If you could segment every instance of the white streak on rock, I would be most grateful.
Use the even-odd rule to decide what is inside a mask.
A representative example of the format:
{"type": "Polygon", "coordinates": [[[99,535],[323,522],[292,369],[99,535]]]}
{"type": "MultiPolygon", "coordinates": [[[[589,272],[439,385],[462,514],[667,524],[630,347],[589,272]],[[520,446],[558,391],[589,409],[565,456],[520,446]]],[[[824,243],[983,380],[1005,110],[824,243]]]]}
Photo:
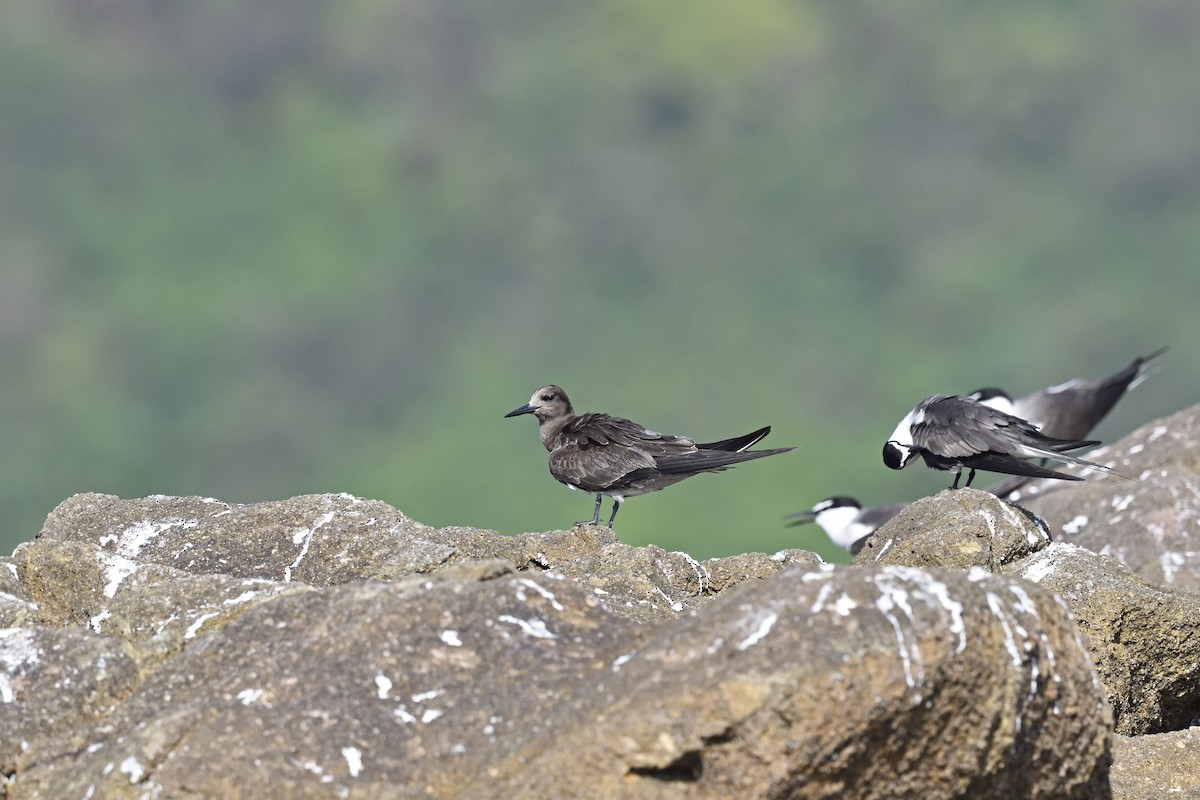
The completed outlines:
{"type": "Polygon", "coordinates": [[[683,558],[693,569],[697,575],[698,583],[697,595],[703,595],[708,589],[711,581],[711,577],[707,570],[693,557],[689,554],[682,551],[672,551],[672,555],[677,555],[683,558]]]}
{"type": "Polygon", "coordinates": [[[124,530],[117,539],[117,553],[127,558],[136,558],[144,546],[163,532],[174,527],[181,527],[186,529],[195,528],[200,524],[195,520],[172,519],[162,522],[153,522],[149,520],[143,520],[124,530]]]}
{"type": "Polygon", "coordinates": [[[248,602],[256,597],[260,593],[252,591],[247,591],[236,597],[223,601],[223,605],[229,606],[242,604],[248,602]]]}
{"type": "Polygon", "coordinates": [[[358,776],[363,766],[362,759],[362,751],[355,747],[342,747],[341,752],[347,763],[350,777],[354,778],[358,776]]]}
{"type": "Polygon", "coordinates": [[[743,651],[756,644],[768,635],[773,626],[778,619],[778,613],[771,611],[764,614],[759,614],[755,620],[756,628],[737,645],[738,651],[743,651]]]}
{"type": "Polygon", "coordinates": [[[462,642],[456,630],[443,630],[439,637],[442,642],[448,646],[454,647],[458,647],[462,646],[462,642]]]}
{"type": "Polygon", "coordinates": [[[833,606],[835,611],[839,616],[849,616],[852,610],[858,607],[857,602],[843,592],[833,606]]]}
{"type": "Polygon", "coordinates": [[[995,519],[989,508],[979,508],[978,511],[979,515],[982,516],[986,523],[990,534],[994,539],[996,532],[996,528],[995,519]]]}
{"type": "Polygon", "coordinates": [[[1062,526],[1063,532],[1070,534],[1077,534],[1082,528],[1088,524],[1089,518],[1085,515],[1077,515],[1062,526]]]}
{"type": "Polygon", "coordinates": [[[426,692],[415,694],[411,696],[411,702],[419,704],[437,697],[442,693],[441,690],[432,690],[426,692]]]}
{"type": "Polygon", "coordinates": [[[1001,623],[1005,636],[1004,645],[1015,668],[1021,668],[1023,661],[1020,651],[1017,647],[1013,629],[1008,620],[1008,616],[999,597],[992,592],[988,591],[986,597],[989,608],[1001,623]]]}
{"type": "Polygon", "coordinates": [[[821,587],[815,600],[810,610],[814,615],[821,612],[828,597],[832,592],[834,587],[832,583],[827,583],[821,587]]]}
{"type": "Polygon", "coordinates": [[[33,632],[23,628],[0,628],[0,703],[11,703],[16,700],[10,677],[17,669],[38,664],[40,653],[35,644],[33,632]]]}
{"type": "Polygon", "coordinates": [[[335,515],[335,511],[329,511],[310,528],[303,528],[295,532],[292,537],[294,544],[303,544],[300,552],[292,563],[284,569],[283,581],[291,582],[293,572],[307,553],[311,545],[313,537],[318,529],[332,521],[335,515]]]}
{"type": "Polygon", "coordinates": [[[137,784],[141,779],[145,773],[144,768],[136,758],[130,756],[122,761],[119,767],[120,772],[129,774],[129,784],[137,784]]]}
{"type": "Polygon", "coordinates": [[[972,565],[967,573],[967,578],[969,582],[976,583],[988,579],[992,577],[992,573],[986,569],[977,565],[972,565]]]}
{"type": "Polygon", "coordinates": [[[659,586],[654,586],[654,591],[662,597],[668,604],[671,609],[677,612],[682,611],[683,607],[683,603],[680,601],[672,600],[659,586]]]}
{"type": "MultiPolygon", "coordinates": [[[[532,589],[541,596],[550,602],[551,606],[557,611],[561,611],[565,610],[564,606],[557,601],[554,594],[536,582],[527,578],[522,578],[517,581],[520,585],[526,586],[532,589]]],[[[518,599],[525,601],[527,597],[518,589],[518,599]]]]}
{"type": "Polygon", "coordinates": [[[498,618],[499,621],[517,625],[525,634],[536,638],[551,639],[557,639],[556,635],[548,630],[546,624],[541,620],[536,618],[528,620],[519,619],[510,615],[500,615],[498,618]]]}
{"type": "Polygon", "coordinates": [[[897,604],[890,594],[883,593],[876,600],[875,605],[892,626],[896,637],[898,649],[901,659],[906,685],[910,688],[915,688],[916,684],[912,671],[912,658],[904,636],[903,630],[896,615],[892,613],[897,604]]]}
{"type": "Polygon", "coordinates": [[[1041,583],[1043,579],[1049,575],[1056,569],[1057,565],[1053,559],[1049,557],[1044,556],[1040,559],[1027,564],[1023,570],[1021,577],[1034,583],[1041,583]]]}
{"type": "Polygon", "coordinates": [[[380,699],[387,699],[393,686],[393,682],[380,671],[376,675],[374,679],[377,689],[377,697],[380,699]]]}
{"type": "Polygon", "coordinates": [[[805,583],[809,583],[826,580],[832,577],[835,568],[833,564],[821,564],[817,570],[803,573],[800,577],[800,580],[805,583]]]}
{"type": "Polygon", "coordinates": [[[189,640],[195,637],[205,622],[218,616],[220,612],[213,612],[200,615],[186,631],[184,636],[185,640],[189,640]]]}
{"type": "Polygon", "coordinates": [[[100,613],[89,618],[89,627],[96,632],[101,632],[101,623],[111,617],[111,613],[110,609],[106,608],[100,612],[100,613]]]}
{"type": "Polygon", "coordinates": [[[235,696],[242,705],[247,706],[258,704],[265,692],[259,687],[254,689],[244,689],[235,696]]]}
{"type": "Polygon", "coordinates": [[[106,583],[103,592],[106,597],[113,598],[124,579],[135,572],[138,567],[138,563],[124,556],[98,553],[106,583]]]}

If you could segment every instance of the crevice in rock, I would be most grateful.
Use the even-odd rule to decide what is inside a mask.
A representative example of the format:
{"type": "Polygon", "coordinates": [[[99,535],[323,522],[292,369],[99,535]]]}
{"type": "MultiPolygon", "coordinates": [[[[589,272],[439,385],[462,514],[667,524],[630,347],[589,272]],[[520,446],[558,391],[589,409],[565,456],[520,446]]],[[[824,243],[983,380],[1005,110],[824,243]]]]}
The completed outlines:
{"type": "MultiPolygon", "coordinates": [[[[685,752],[667,765],[658,767],[637,767],[629,769],[631,774],[671,782],[696,782],[703,776],[703,748],[685,752]]],[[[717,746],[729,743],[735,739],[732,731],[728,730],[719,734],[703,737],[701,741],[704,747],[717,746]]]]}
{"type": "Polygon", "coordinates": [[[629,773],[668,782],[697,782],[703,774],[703,764],[701,752],[697,750],[692,750],[684,753],[678,758],[663,767],[632,767],[629,773]]]}

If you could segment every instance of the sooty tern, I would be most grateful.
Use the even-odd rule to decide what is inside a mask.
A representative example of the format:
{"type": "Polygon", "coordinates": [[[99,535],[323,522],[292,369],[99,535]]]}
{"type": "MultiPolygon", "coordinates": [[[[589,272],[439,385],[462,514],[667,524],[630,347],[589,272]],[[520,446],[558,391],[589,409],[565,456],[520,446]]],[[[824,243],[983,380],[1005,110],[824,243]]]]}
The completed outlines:
{"type": "Polygon", "coordinates": [[[1016,475],[1077,481],[1081,478],[1031,463],[1023,459],[1045,458],[1111,473],[1110,468],[1069,455],[1063,451],[1099,444],[1095,441],[1067,440],[1046,436],[1028,421],[962,396],[937,394],[926,398],[903,418],[883,448],[883,462],[892,469],[903,469],[919,454],[930,468],[956,472],[950,489],[956,489],[964,467],[970,471],[965,485],[970,486],[977,469],[1016,475]]]}
{"type": "Polygon", "coordinates": [[[1075,379],[1013,399],[1004,390],[994,387],[981,388],[966,397],[1026,420],[1038,427],[1043,434],[1059,439],[1078,440],[1086,436],[1111,410],[1127,391],[1141,383],[1161,365],[1159,358],[1168,348],[1163,348],[1147,356],[1137,358],[1117,373],[1101,380],[1075,379]]]}
{"type": "Polygon", "coordinates": [[[559,386],[547,385],[534,392],[528,403],[508,413],[506,418],[530,413],[538,418],[540,439],[549,452],[549,468],[553,477],[570,488],[596,493],[593,519],[575,524],[598,524],[602,497],[606,495],[614,500],[607,526],[611,528],[620,505],[626,498],[657,491],[698,473],[720,471],[741,462],[790,451],[792,447],[754,451],[748,449],[766,436],[772,429],[764,427],[746,435],[710,443],[697,443],[691,438],[657,433],[629,420],[600,413],[575,414],[567,395],[559,386]]]}
{"type": "Polygon", "coordinates": [[[789,514],[787,518],[796,518],[795,522],[788,523],[788,528],[816,521],[833,543],[853,554],[857,554],[871,535],[886,522],[903,510],[908,504],[902,503],[864,507],[855,499],[847,496],[834,496],[821,501],[808,510],[789,514]]]}

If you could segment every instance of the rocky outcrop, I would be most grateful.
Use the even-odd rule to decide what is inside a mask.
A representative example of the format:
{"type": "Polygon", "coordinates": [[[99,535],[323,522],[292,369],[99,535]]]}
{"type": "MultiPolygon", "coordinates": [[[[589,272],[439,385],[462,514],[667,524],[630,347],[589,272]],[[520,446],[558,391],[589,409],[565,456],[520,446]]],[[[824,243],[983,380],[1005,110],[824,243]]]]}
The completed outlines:
{"type": "Polygon", "coordinates": [[[1017,501],[1047,521],[1058,540],[1070,542],[1114,559],[1151,582],[1191,591],[1200,591],[1200,405],[1147,424],[1112,445],[1089,452],[1088,458],[1113,467],[1121,476],[1090,476],[1085,482],[1035,481],[1023,489],[1017,501]]]}
{"type": "Polygon", "coordinates": [[[1131,737],[1115,736],[1113,743],[1114,762],[1111,773],[1111,787],[1114,800],[1161,800],[1165,798],[1200,798],[1200,762],[1200,729],[1190,728],[1161,734],[1131,737]]]}
{"type": "Polygon", "coordinates": [[[1187,726],[1200,715],[1199,595],[1181,589],[1187,571],[1139,575],[1115,562],[1117,542],[1078,546],[1071,532],[1125,536],[1125,526],[1073,523],[1086,510],[1161,506],[1180,552],[1188,552],[1190,497],[1199,496],[1191,411],[1145,428],[1107,452],[1120,471],[1139,470],[1140,483],[1109,477],[1053,490],[1031,485],[1017,507],[965,488],[918,501],[878,533],[853,565],[833,567],[800,550],[698,561],[683,553],[624,545],[607,529],[590,527],[506,537],[482,529],[430,528],[381,503],[335,494],[244,506],[197,498],[75,496],[52,512],[41,535],[0,562],[0,787],[7,798],[277,797],[982,798],[1129,798],[1198,793],[1197,760],[1187,726]]]}
{"type": "Polygon", "coordinates": [[[1173,591],[1149,583],[1116,562],[1073,544],[1057,543],[1005,571],[1053,590],[1066,601],[1089,644],[1089,649],[1112,706],[1118,734],[1132,735],[1181,729],[1200,717],[1200,595],[1173,591]]]}
{"type": "Polygon", "coordinates": [[[389,508],[346,496],[320,496],[246,507],[182,497],[128,501],[87,494],[67,501],[49,519],[42,535],[7,559],[8,648],[1,651],[12,698],[3,707],[17,736],[3,743],[10,797],[274,796],[593,797],[859,796],[1094,797],[1106,787],[1109,714],[1087,652],[1065,609],[1052,593],[984,571],[929,571],[900,566],[834,568],[799,550],[697,562],[682,554],[621,545],[609,531],[588,528],[507,538],[471,529],[430,530],[389,508]],[[48,698],[63,675],[70,675],[74,694],[48,698]]]}
{"type": "Polygon", "coordinates": [[[957,490],[945,490],[934,496],[914,501],[871,536],[854,559],[855,564],[896,564],[925,567],[935,566],[962,569],[978,566],[992,571],[1045,547],[1052,540],[1046,524],[1035,516],[984,491],[966,488],[957,490]]]}
{"type": "MultiPolygon", "coordinates": [[[[699,562],[685,553],[622,544],[610,529],[591,526],[511,537],[476,528],[428,528],[384,503],[343,495],[303,496],[279,502],[237,506],[206,498],[153,497],[129,501],[107,495],[85,494],[67,499],[50,516],[36,543],[84,544],[97,548],[102,578],[51,574],[44,582],[36,576],[53,567],[46,558],[28,580],[36,596],[42,583],[68,585],[67,596],[54,587],[43,603],[75,605],[74,623],[96,615],[102,586],[117,585],[139,564],[147,563],[198,575],[219,575],[234,579],[314,586],[369,580],[393,580],[416,574],[429,574],[463,562],[501,560],[507,570],[554,570],[588,588],[614,613],[645,622],[668,619],[740,580],[767,577],[794,563],[819,564],[822,559],[806,550],[784,550],[772,556],[748,554],[699,562]],[[90,603],[79,596],[81,591],[94,599],[90,603]]],[[[61,560],[64,565],[78,562],[69,552],[61,560]]]]}

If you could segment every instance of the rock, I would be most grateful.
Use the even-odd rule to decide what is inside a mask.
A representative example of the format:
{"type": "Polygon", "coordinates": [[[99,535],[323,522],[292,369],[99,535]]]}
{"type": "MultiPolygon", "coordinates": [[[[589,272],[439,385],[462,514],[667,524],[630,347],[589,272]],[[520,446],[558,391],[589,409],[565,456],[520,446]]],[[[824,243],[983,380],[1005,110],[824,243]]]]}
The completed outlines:
{"type": "Polygon", "coordinates": [[[914,501],[877,531],[854,558],[854,564],[888,564],[965,569],[976,566],[994,571],[1045,546],[1051,540],[1048,532],[1037,518],[986,492],[968,488],[944,490],[933,496],[914,501]]]}
{"type": "Polygon", "coordinates": [[[31,624],[18,627],[0,628],[0,732],[0,776],[12,776],[21,757],[39,752],[46,739],[56,736],[76,747],[82,747],[76,731],[83,730],[103,719],[137,684],[139,673],[134,659],[126,654],[118,641],[73,628],[58,630],[31,624]]]}
{"type": "Polygon", "coordinates": [[[968,573],[900,567],[824,569],[810,572],[799,566],[764,581],[739,586],[661,632],[595,676],[587,692],[577,692],[547,710],[542,730],[517,747],[459,795],[528,798],[578,796],[579,786],[589,787],[585,796],[638,798],[849,797],[1097,798],[1106,795],[1108,710],[1079,637],[1060,602],[1050,593],[978,570],[968,573]]]}
{"type": "MultiPolygon", "coordinates": [[[[312,588],[283,583],[222,623],[197,628],[100,721],[50,733],[17,754],[12,798],[181,796],[528,797],[612,797],[844,796],[1099,797],[1106,786],[1109,715],[1081,640],[1058,599],[1034,586],[977,570],[968,573],[900,567],[843,568],[795,566],[773,576],[744,581],[673,621],[647,625],[606,610],[591,589],[549,572],[509,572],[506,560],[463,560],[437,573],[388,582],[349,582],[312,588]]],[[[165,608],[147,598],[197,577],[162,567],[128,574],[112,594],[160,621],[165,608]]],[[[213,604],[237,588],[226,583],[209,594],[178,592],[179,602],[213,604]]],[[[113,634],[145,638],[133,610],[113,634]]],[[[97,643],[115,640],[77,626],[63,630],[97,643]]],[[[36,564],[42,556],[31,546],[24,563],[36,564]]],[[[97,548],[77,550],[100,562],[97,548]]],[[[49,552],[62,543],[37,542],[49,552]]]]}
{"type": "Polygon", "coordinates": [[[111,495],[81,494],[64,501],[51,513],[36,540],[85,542],[125,559],[158,564],[198,574],[223,574],[233,577],[305,582],[317,586],[376,577],[384,579],[433,570],[453,556],[453,548],[430,540],[433,529],[416,522],[385,503],[360,499],[347,494],[302,496],[290,500],[249,505],[234,505],[207,498],[158,496],[126,501],[111,495]]]}
{"type": "Polygon", "coordinates": [[[1200,716],[1200,595],[1166,589],[1147,582],[1116,562],[1073,544],[1057,542],[1026,560],[1008,566],[1007,571],[1055,592],[1065,600],[1088,643],[1090,654],[1112,705],[1116,731],[1125,736],[1184,728],[1200,716]]]}
{"type": "MultiPolygon", "coordinates": [[[[384,504],[344,495],[305,496],[277,502],[237,505],[204,498],[154,497],[134,500],[91,494],[71,497],[52,512],[35,544],[83,545],[100,548],[105,574],[122,575],[148,564],[196,574],[218,574],[241,580],[270,580],[319,586],[358,580],[397,580],[413,574],[430,574],[463,563],[503,560],[510,570],[546,570],[573,578],[592,591],[610,611],[644,623],[670,620],[740,580],[770,576],[791,563],[822,563],[818,555],[793,549],[775,560],[762,554],[745,554],[727,562],[712,560],[716,581],[707,568],[685,553],[622,544],[610,528],[582,525],[571,530],[506,536],[490,530],[455,527],[432,530],[384,504]]],[[[95,602],[79,603],[79,589],[72,589],[72,598],[56,597],[49,603],[69,603],[76,616],[61,621],[81,624],[102,612],[94,558],[59,549],[60,561],[55,567],[44,551],[39,562],[40,574],[50,570],[49,582],[86,585],[95,602]],[[88,574],[67,580],[66,573],[81,569],[88,574]]],[[[6,607],[0,594],[0,613],[6,607]]]]}
{"type": "Polygon", "coordinates": [[[1150,581],[1192,591],[1200,591],[1200,406],[1196,406],[1147,424],[1112,445],[1092,451],[1087,458],[1109,465],[1127,477],[1089,475],[1085,482],[1037,481],[1022,490],[1021,503],[1046,520],[1057,539],[1071,542],[1112,557],[1150,581]]]}
{"type": "Polygon", "coordinates": [[[177,652],[200,633],[222,626],[259,602],[285,593],[313,591],[307,585],[221,575],[200,575],[155,564],[142,564],[82,542],[35,541],[18,546],[13,558],[23,586],[37,607],[36,618],[40,624],[57,627],[78,626],[123,640],[141,668],[177,652]]]}
{"type": "Polygon", "coordinates": [[[762,553],[749,553],[706,560],[701,565],[707,577],[708,591],[718,593],[745,581],[762,580],[771,577],[782,569],[794,565],[817,567],[824,563],[818,555],[812,552],[798,549],[786,549],[769,556],[762,553]]]}
{"type": "Polygon", "coordinates": [[[62,738],[23,756],[17,796],[28,798],[178,796],[189,794],[208,797],[449,796],[516,741],[536,733],[548,709],[587,684],[651,630],[606,613],[587,592],[564,578],[507,575],[488,581],[414,579],[400,583],[350,583],[275,596],[214,631],[204,634],[150,675],[104,723],[83,734],[85,747],[62,738]]]}
{"type": "Polygon", "coordinates": [[[1160,800],[1165,797],[1178,798],[1200,798],[1200,758],[1196,757],[1200,749],[1200,729],[1193,728],[1154,735],[1132,737],[1114,736],[1112,745],[1113,761],[1110,774],[1113,800],[1160,800]]]}
{"type": "Polygon", "coordinates": [[[19,581],[17,567],[12,558],[0,557],[0,628],[13,627],[36,622],[38,609],[36,603],[30,600],[24,588],[19,581]]]}

